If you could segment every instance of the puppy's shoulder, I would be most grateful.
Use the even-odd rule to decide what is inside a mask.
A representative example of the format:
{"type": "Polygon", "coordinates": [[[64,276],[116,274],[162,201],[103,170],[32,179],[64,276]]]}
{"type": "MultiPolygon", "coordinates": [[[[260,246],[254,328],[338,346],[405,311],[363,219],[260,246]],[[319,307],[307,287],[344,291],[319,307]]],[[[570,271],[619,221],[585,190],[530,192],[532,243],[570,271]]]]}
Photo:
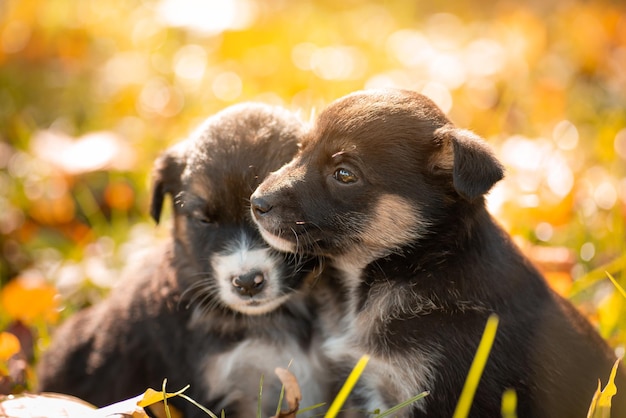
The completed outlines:
{"type": "Polygon", "coordinates": [[[149,301],[154,306],[158,306],[162,303],[177,300],[180,293],[179,285],[177,279],[176,267],[174,264],[173,243],[169,240],[152,247],[134,253],[121,273],[108,298],[113,303],[118,302],[125,306],[136,305],[144,301],[149,301]]]}

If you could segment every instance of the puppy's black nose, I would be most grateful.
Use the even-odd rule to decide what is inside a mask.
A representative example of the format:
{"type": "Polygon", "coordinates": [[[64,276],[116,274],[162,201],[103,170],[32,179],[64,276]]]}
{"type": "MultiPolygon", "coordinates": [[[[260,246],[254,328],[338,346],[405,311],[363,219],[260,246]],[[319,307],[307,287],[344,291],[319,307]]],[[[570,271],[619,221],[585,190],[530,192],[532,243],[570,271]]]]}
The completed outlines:
{"type": "Polygon", "coordinates": [[[272,209],[272,205],[266,200],[262,198],[257,197],[253,197],[251,200],[251,204],[253,212],[256,217],[262,216],[268,213],[272,209]]]}
{"type": "Polygon", "coordinates": [[[245,296],[249,296],[251,297],[261,292],[264,287],[265,283],[265,278],[263,272],[259,270],[253,270],[249,272],[232,278],[232,284],[235,289],[240,295],[245,296]]]}

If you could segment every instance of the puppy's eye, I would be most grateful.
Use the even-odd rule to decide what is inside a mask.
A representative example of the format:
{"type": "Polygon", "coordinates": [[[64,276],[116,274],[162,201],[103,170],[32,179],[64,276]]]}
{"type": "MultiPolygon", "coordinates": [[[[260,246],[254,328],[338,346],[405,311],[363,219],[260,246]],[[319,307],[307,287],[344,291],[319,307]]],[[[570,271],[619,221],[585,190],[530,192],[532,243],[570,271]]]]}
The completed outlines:
{"type": "Polygon", "coordinates": [[[338,181],[345,184],[349,184],[354,183],[358,181],[358,177],[354,173],[349,170],[345,168],[339,168],[333,173],[333,177],[338,181]]]}
{"type": "Polygon", "coordinates": [[[194,221],[201,224],[208,225],[213,224],[214,222],[210,217],[201,212],[196,211],[190,214],[189,217],[194,221]]]}

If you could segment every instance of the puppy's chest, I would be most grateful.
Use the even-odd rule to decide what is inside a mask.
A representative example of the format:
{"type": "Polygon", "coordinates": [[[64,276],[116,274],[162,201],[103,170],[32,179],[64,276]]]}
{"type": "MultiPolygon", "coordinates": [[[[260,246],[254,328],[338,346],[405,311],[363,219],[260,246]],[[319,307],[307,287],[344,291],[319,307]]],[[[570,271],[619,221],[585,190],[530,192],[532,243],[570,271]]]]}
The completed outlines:
{"type": "MultiPolygon", "coordinates": [[[[441,352],[434,347],[424,347],[414,342],[407,342],[402,347],[396,346],[390,349],[390,341],[375,335],[363,336],[358,334],[359,330],[353,329],[328,339],[324,347],[328,357],[343,369],[345,376],[349,373],[350,367],[354,366],[361,356],[368,355],[369,361],[358,384],[354,391],[353,403],[371,411],[378,409],[384,411],[425,391],[434,392],[434,383],[437,378],[437,370],[442,360],[441,352]]],[[[410,416],[408,410],[402,410],[397,416],[401,417],[410,416]]],[[[422,402],[411,406],[422,410],[424,406],[422,402]]]]}
{"type": "Polygon", "coordinates": [[[262,375],[273,375],[276,367],[287,368],[292,363],[299,368],[309,363],[309,358],[297,343],[289,341],[272,342],[254,338],[250,338],[239,342],[229,349],[218,353],[207,354],[203,360],[203,370],[202,374],[209,386],[216,387],[222,382],[243,378],[259,381],[262,375]]]}
{"type": "Polygon", "coordinates": [[[348,339],[358,346],[371,352],[378,353],[393,352],[396,348],[408,345],[415,340],[415,334],[420,328],[425,316],[443,309],[437,302],[418,292],[409,285],[400,285],[384,279],[370,284],[352,282],[353,284],[349,289],[349,296],[343,317],[344,330],[348,339]]]}
{"type": "Polygon", "coordinates": [[[433,302],[427,299],[407,301],[401,296],[402,290],[389,291],[384,297],[373,293],[364,305],[353,299],[346,303],[342,316],[336,317],[334,322],[326,320],[326,333],[329,337],[325,343],[326,348],[337,353],[363,353],[383,357],[389,357],[400,356],[411,351],[428,351],[427,344],[423,344],[419,338],[422,333],[432,333],[428,314],[439,309],[433,302]]]}
{"type": "MultiPolygon", "coordinates": [[[[252,407],[256,408],[262,378],[264,410],[275,410],[282,385],[275,373],[276,368],[288,368],[296,377],[306,399],[303,399],[303,406],[326,401],[326,396],[324,392],[326,367],[318,356],[318,350],[305,350],[295,340],[269,341],[261,339],[252,338],[241,341],[226,351],[205,355],[201,362],[198,376],[202,380],[202,384],[211,399],[222,399],[219,408],[225,408],[228,413],[229,407],[236,406],[239,411],[252,407]]],[[[252,409],[249,416],[256,416],[252,409]]]]}
{"type": "Polygon", "coordinates": [[[422,328],[420,324],[424,316],[441,309],[435,302],[420,294],[409,286],[402,286],[386,281],[378,281],[370,285],[363,285],[366,281],[360,276],[343,277],[347,285],[349,297],[344,305],[344,311],[338,326],[336,321],[326,330],[330,337],[325,341],[324,348],[328,356],[338,364],[354,365],[363,354],[369,355],[370,359],[357,390],[358,402],[366,406],[370,410],[378,409],[385,410],[426,390],[433,390],[432,385],[441,356],[436,343],[420,341],[417,335],[422,328]]]}

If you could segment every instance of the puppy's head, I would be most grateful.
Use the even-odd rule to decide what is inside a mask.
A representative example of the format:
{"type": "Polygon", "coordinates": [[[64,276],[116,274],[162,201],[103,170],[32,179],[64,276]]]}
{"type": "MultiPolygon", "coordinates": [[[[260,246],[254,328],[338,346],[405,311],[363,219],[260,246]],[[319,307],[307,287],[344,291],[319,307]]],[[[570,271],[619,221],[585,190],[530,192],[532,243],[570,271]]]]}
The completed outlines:
{"type": "Polygon", "coordinates": [[[196,302],[205,311],[226,307],[245,314],[261,314],[273,310],[285,301],[302,282],[309,268],[291,255],[281,254],[267,245],[260,236],[250,217],[249,198],[251,193],[269,173],[288,161],[295,155],[303,132],[303,126],[299,119],[285,110],[259,104],[244,104],[230,107],[209,118],[201,128],[187,140],[171,148],[159,157],[155,165],[151,215],[158,223],[166,194],[173,197],[175,256],[175,265],[181,286],[192,302],[196,302]]]}
{"type": "Polygon", "coordinates": [[[266,240],[275,247],[285,251],[314,253],[362,265],[424,239],[444,222],[455,204],[463,202],[470,206],[483,205],[483,196],[503,175],[503,169],[483,140],[471,132],[455,128],[431,100],[415,92],[398,90],[372,90],[353,93],[330,104],[319,116],[313,129],[303,142],[301,151],[290,163],[268,177],[257,189],[251,198],[253,216],[266,240]]]}

